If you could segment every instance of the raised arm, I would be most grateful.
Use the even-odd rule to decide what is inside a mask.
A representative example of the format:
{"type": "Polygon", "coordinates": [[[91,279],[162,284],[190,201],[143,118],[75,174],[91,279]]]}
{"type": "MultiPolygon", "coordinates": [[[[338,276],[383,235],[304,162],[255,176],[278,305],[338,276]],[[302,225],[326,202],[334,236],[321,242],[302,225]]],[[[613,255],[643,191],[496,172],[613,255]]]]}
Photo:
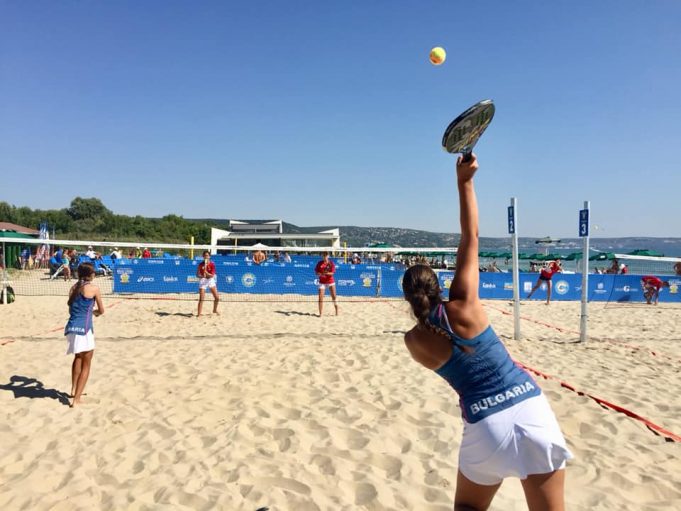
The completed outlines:
{"type": "Polygon", "coordinates": [[[473,181],[473,177],[478,168],[477,158],[473,154],[471,159],[465,163],[460,156],[457,162],[457,183],[459,195],[460,211],[461,237],[457,253],[456,268],[454,279],[450,288],[449,301],[470,301],[478,299],[479,271],[478,248],[479,250],[478,212],[476,196],[473,181]]]}
{"type": "Polygon", "coordinates": [[[455,308],[455,321],[456,325],[452,325],[457,334],[470,338],[480,333],[487,326],[488,321],[479,298],[479,267],[478,252],[479,248],[478,209],[476,196],[473,181],[473,177],[478,168],[477,156],[473,155],[469,161],[463,162],[461,156],[457,161],[457,183],[459,195],[460,209],[461,237],[458,249],[455,274],[449,293],[450,307],[455,308]]]}

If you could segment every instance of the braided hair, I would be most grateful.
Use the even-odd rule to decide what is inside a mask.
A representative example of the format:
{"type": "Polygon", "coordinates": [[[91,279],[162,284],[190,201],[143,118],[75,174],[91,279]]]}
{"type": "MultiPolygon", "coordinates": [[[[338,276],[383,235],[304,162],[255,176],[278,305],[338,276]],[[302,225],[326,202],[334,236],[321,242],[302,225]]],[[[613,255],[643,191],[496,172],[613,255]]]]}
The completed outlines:
{"type": "Polygon", "coordinates": [[[95,273],[94,266],[90,263],[83,263],[78,266],[77,270],[78,276],[78,281],[71,289],[69,293],[68,305],[70,306],[81,292],[83,287],[92,280],[95,273]]]}
{"type": "Polygon", "coordinates": [[[436,274],[429,266],[419,264],[411,267],[405,272],[402,285],[405,298],[411,306],[414,315],[420,325],[427,326],[430,312],[433,308],[442,302],[440,285],[436,274]]]}

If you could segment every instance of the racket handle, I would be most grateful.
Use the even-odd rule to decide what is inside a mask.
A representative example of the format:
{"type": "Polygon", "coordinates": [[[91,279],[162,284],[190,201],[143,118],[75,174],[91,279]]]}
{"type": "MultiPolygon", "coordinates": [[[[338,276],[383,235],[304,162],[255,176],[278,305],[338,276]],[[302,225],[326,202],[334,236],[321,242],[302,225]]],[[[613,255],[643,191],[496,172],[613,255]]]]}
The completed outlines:
{"type": "Polygon", "coordinates": [[[470,161],[472,158],[472,152],[466,152],[461,156],[463,156],[462,161],[463,163],[470,161]]]}

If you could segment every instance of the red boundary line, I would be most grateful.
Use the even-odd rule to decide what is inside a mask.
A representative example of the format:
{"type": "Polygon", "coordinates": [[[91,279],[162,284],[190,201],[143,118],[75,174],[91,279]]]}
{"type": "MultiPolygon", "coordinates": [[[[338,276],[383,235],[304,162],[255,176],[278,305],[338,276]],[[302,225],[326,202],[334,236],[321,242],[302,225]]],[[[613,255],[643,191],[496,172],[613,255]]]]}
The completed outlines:
{"type": "MultiPolygon", "coordinates": [[[[517,365],[543,378],[558,381],[562,387],[578,394],[579,395],[588,397],[602,406],[623,414],[641,422],[656,435],[661,436],[667,441],[672,442],[681,442],[681,436],[675,434],[654,423],[648,419],[637,414],[625,408],[588,393],[578,390],[574,386],[555,377],[528,366],[518,361],[514,361],[517,365]]],[[[561,331],[567,330],[547,323],[536,322],[561,331]]],[[[490,306],[505,314],[511,314],[506,311],[490,306]]],[[[530,318],[523,318],[533,322],[534,320],[530,318]]]]}
{"type": "Polygon", "coordinates": [[[641,422],[655,434],[663,437],[668,441],[677,442],[681,442],[681,437],[667,430],[647,419],[621,406],[611,403],[593,395],[576,389],[575,387],[563,381],[556,377],[552,376],[530,367],[518,361],[514,361],[517,365],[546,379],[554,380],[559,382],[561,386],[579,395],[588,397],[603,406],[625,415],[641,422]]]}
{"type": "MultiPolygon", "coordinates": [[[[39,334],[35,334],[29,337],[34,337],[36,336],[43,335],[56,332],[62,330],[63,330],[64,326],[60,326],[39,334]]],[[[120,300],[118,301],[110,304],[106,307],[110,309],[123,302],[124,301],[120,300]]]]}
{"type": "MultiPolygon", "coordinates": [[[[666,354],[653,351],[647,348],[640,346],[627,343],[623,341],[619,341],[610,339],[604,339],[594,338],[601,342],[606,342],[611,344],[628,348],[636,351],[640,350],[648,353],[654,356],[659,356],[677,362],[681,362],[681,360],[666,354]]],[[[554,329],[561,332],[566,332],[570,333],[579,334],[581,332],[574,330],[560,327],[533,319],[526,316],[520,316],[521,319],[554,329]]],[[[493,309],[505,315],[512,315],[512,313],[492,305],[484,304],[484,305],[493,309]]]]}

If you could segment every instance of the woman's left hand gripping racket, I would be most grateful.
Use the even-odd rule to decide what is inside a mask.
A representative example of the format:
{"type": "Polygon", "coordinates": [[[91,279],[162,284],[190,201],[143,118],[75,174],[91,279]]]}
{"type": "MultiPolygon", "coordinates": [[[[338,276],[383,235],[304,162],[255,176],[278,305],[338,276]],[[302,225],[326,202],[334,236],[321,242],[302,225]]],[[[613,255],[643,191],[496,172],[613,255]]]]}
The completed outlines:
{"type": "Polygon", "coordinates": [[[495,113],[495,107],[492,100],[483,100],[469,108],[455,119],[447,128],[443,136],[442,143],[443,149],[450,153],[462,153],[464,161],[470,160],[473,148],[482,134],[490,123],[495,113]]]}

